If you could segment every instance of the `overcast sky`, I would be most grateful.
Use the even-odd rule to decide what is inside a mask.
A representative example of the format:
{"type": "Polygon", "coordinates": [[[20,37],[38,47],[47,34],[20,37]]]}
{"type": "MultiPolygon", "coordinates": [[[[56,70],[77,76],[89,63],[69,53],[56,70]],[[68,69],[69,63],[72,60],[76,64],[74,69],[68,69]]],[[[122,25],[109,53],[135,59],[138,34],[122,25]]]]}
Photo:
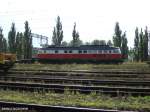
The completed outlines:
{"type": "Polygon", "coordinates": [[[115,23],[118,21],[120,23],[120,27],[123,32],[126,31],[128,40],[128,45],[133,47],[134,33],[136,26],[145,29],[146,25],[150,30],[150,13],[149,15],[150,8],[150,4],[149,0],[1,0],[0,5],[0,25],[3,29],[3,32],[6,38],[7,34],[10,29],[12,22],[15,22],[17,31],[24,31],[24,22],[27,20],[31,29],[33,33],[41,34],[49,37],[49,43],[51,42],[52,32],[55,25],[57,16],[60,16],[62,22],[64,34],[64,40],[69,42],[72,38],[72,32],[74,23],[75,21],[77,26],[76,28],[79,32],[81,41],[82,40],[85,42],[89,42],[95,39],[106,40],[112,39],[114,32],[115,23]]]}

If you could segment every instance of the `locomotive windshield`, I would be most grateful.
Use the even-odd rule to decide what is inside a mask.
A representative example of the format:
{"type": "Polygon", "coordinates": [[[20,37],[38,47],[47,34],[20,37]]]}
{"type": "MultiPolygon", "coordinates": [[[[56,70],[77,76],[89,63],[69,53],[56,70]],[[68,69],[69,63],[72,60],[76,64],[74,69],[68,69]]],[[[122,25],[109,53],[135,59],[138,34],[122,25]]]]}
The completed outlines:
{"type": "Polygon", "coordinates": [[[119,48],[118,48],[114,50],[114,53],[119,53],[120,55],[121,52],[119,48]]]}

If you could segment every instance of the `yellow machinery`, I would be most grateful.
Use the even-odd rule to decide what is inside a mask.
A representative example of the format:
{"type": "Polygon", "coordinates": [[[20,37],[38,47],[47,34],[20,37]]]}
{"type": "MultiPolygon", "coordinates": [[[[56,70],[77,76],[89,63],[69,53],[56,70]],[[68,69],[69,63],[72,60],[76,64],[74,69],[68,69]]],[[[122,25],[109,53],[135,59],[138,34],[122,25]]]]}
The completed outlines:
{"type": "Polygon", "coordinates": [[[12,67],[16,60],[16,55],[15,54],[7,53],[0,53],[0,70],[2,70],[6,71],[10,68],[12,67]]]}

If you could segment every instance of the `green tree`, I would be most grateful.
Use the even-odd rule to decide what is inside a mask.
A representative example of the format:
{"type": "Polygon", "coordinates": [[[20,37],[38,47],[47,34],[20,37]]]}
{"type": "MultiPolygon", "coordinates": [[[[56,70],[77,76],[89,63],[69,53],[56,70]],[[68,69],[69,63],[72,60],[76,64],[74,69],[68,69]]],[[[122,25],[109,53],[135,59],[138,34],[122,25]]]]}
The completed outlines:
{"type": "Polygon", "coordinates": [[[23,45],[23,34],[18,32],[16,36],[16,52],[17,58],[18,60],[22,59],[23,51],[24,50],[23,47],[24,43],[23,45]]]}
{"type": "Polygon", "coordinates": [[[4,37],[3,40],[3,48],[2,46],[3,50],[2,51],[6,53],[7,52],[8,44],[7,46],[7,41],[4,37]]]}
{"type": "Polygon", "coordinates": [[[134,59],[137,61],[139,61],[139,32],[137,27],[135,31],[134,45],[134,59]]]}
{"type": "Polygon", "coordinates": [[[128,42],[126,36],[126,31],[122,36],[122,32],[119,26],[119,25],[118,21],[115,26],[115,32],[113,38],[113,43],[115,47],[119,47],[121,50],[121,52],[123,56],[127,56],[128,54],[128,48],[127,44],[128,42]]]}
{"type": "Polygon", "coordinates": [[[69,45],[68,44],[66,41],[63,41],[61,45],[61,46],[65,47],[69,45]]]}
{"type": "Polygon", "coordinates": [[[20,39],[20,34],[21,33],[17,32],[16,39],[16,51],[17,59],[19,59],[20,55],[19,57],[19,52],[20,46],[19,45],[20,41],[19,43],[20,39]]]}
{"type": "Polygon", "coordinates": [[[56,35],[56,28],[54,27],[52,38],[52,43],[53,45],[57,45],[58,41],[56,35]]]}
{"type": "Polygon", "coordinates": [[[3,30],[0,26],[0,52],[2,52],[6,53],[7,52],[8,44],[7,46],[7,41],[4,37],[3,32],[3,30]]]}
{"type": "Polygon", "coordinates": [[[121,48],[122,54],[124,58],[128,55],[128,48],[127,44],[128,42],[126,36],[126,32],[124,32],[124,34],[122,36],[122,43],[121,48]]]}
{"type": "Polygon", "coordinates": [[[2,52],[2,48],[3,46],[2,47],[3,43],[3,35],[2,31],[3,31],[1,27],[0,28],[0,52],[2,52]]]}
{"type": "Polygon", "coordinates": [[[89,42],[85,42],[85,45],[91,45],[91,43],[89,42]]]}
{"type": "Polygon", "coordinates": [[[16,32],[15,23],[12,23],[11,29],[8,34],[8,40],[9,52],[12,53],[16,53],[16,32]]]}
{"type": "Polygon", "coordinates": [[[63,39],[63,35],[62,24],[60,20],[60,18],[58,15],[56,23],[56,28],[55,26],[53,32],[52,41],[53,45],[60,46],[61,46],[61,43],[63,39]]]}
{"type": "Polygon", "coordinates": [[[140,39],[139,44],[139,53],[140,61],[143,61],[144,59],[144,44],[143,37],[143,33],[142,28],[139,36],[140,39]]]}
{"type": "Polygon", "coordinates": [[[25,26],[24,39],[24,58],[27,59],[31,59],[32,57],[32,40],[31,31],[29,26],[28,21],[25,22],[25,26]]]}
{"type": "Polygon", "coordinates": [[[146,26],[144,33],[143,40],[143,44],[144,56],[144,60],[147,60],[148,58],[148,30],[146,26]]]}
{"type": "Polygon", "coordinates": [[[79,38],[79,32],[76,31],[76,23],[74,23],[74,26],[72,34],[73,39],[72,42],[72,46],[76,47],[79,46],[80,46],[81,42],[79,38]]]}
{"type": "Polygon", "coordinates": [[[118,21],[115,26],[115,32],[113,38],[113,42],[115,47],[120,47],[121,49],[121,45],[122,35],[121,37],[122,32],[119,26],[119,25],[118,21]]]}
{"type": "Polygon", "coordinates": [[[99,45],[106,45],[106,41],[104,40],[99,40],[99,45]]]}
{"type": "Polygon", "coordinates": [[[128,60],[132,62],[133,62],[135,57],[135,53],[134,48],[130,48],[128,51],[128,60]]]}
{"type": "MultiPolygon", "coordinates": [[[[79,47],[77,46],[83,45],[83,44],[82,40],[79,40],[76,45],[76,46],[73,47],[79,47]]],[[[73,46],[73,41],[72,39],[69,43],[69,46],[73,46]]]]}
{"type": "Polygon", "coordinates": [[[108,40],[107,45],[112,46],[113,46],[112,41],[110,40],[108,40]]]}
{"type": "Polygon", "coordinates": [[[106,45],[106,41],[104,40],[100,40],[96,39],[92,41],[91,44],[92,45],[106,45]]]}
{"type": "Polygon", "coordinates": [[[92,41],[91,44],[92,45],[100,45],[100,41],[97,39],[96,39],[92,41]]]}

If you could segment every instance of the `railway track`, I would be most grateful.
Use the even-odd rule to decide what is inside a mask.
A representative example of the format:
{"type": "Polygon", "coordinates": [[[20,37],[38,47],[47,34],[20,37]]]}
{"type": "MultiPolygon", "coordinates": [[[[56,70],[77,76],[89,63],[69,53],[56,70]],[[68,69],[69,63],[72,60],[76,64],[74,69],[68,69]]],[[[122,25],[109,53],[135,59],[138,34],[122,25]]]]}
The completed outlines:
{"type": "Polygon", "coordinates": [[[85,78],[83,77],[88,78],[86,77],[90,78],[94,78],[92,77],[99,78],[103,77],[108,78],[112,77],[117,78],[117,77],[124,78],[150,78],[150,74],[146,73],[140,74],[133,74],[135,73],[129,74],[118,72],[117,74],[115,73],[84,73],[68,72],[32,72],[26,71],[22,72],[22,71],[17,72],[19,71],[15,71],[13,72],[8,72],[10,73],[0,75],[1,76],[17,76],[17,75],[21,77],[21,76],[25,76],[28,77],[26,76],[32,77],[30,76],[35,77],[35,76],[50,77],[51,76],[56,77],[60,76],[63,77],[74,77],[74,78],[78,77],[85,78]]]}
{"type": "Polygon", "coordinates": [[[140,87],[138,86],[146,87],[144,86],[148,87],[149,86],[150,88],[150,81],[137,81],[139,80],[135,81],[121,80],[108,80],[104,79],[106,80],[90,79],[80,79],[82,78],[78,79],[70,78],[54,77],[49,78],[35,77],[26,77],[10,76],[1,76],[0,79],[2,81],[12,81],[27,82],[42,83],[48,84],[52,83],[57,84],[75,84],[90,85],[105,85],[109,86],[107,85],[115,86],[119,85],[120,86],[133,86],[140,87]]]}
{"type": "Polygon", "coordinates": [[[3,80],[11,79],[12,76],[12,80],[16,81],[15,80],[15,76],[17,80],[18,79],[24,78],[28,79],[28,77],[30,81],[30,78],[33,78],[33,80],[37,78],[37,79],[39,78],[47,80],[45,79],[52,79],[50,78],[57,79],[83,79],[87,80],[85,79],[90,80],[88,79],[95,80],[117,80],[132,81],[150,81],[150,77],[148,76],[140,75],[142,76],[123,76],[123,77],[119,75],[115,76],[109,76],[102,74],[104,75],[91,75],[93,74],[89,75],[74,75],[76,74],[72,75],[68,74],[69,75],[65,74],[67,75],[57,75],[59,74],[55,75],[56,74],[50,75],[41,75],[25,74],[9,74],[5,75],[0,75],[0,79],[2,80],[5,79],[3,80]]]}
{"type": "Polygon", "coordinates": [[[46,79],[53,78],[62,78],[66,79],[64,78],[73,79],[92,79],[107,80],[105,79],[112,80],[119,80],[134,81],[134,80],[139,81],[150,81],[150,74],[145,73],[141,74],[121,74],[117,73],[119,74],[111,73],[112,74],[106,73],[84,73],[68,72],[45,72],[41,71],[43,72],[38,71],[40,72],[30,71],[12,71],[6,74],[1,74],[0,77],[6,77],[4,76],[15,77],[19,77],[17,78],[26,77],[34,77],[32,78],[40,77],[44,79],[45,77],[45,79],[48,78],[46,79]]]}
{"type": "Polygon", "coordinates": [[[19,72],[17,73],[22,72],[38,72],[39,73],[40,72],[47,73],[51,72],[49,73],[53,72],[54,73],[77,73],[75,74],[80,73],[95,73],[102,74],[100,73],[111,74],[150,74],[150,71],[148,70],[136,70],[122,69],[108,69],[94,70],[39,70],[27,69],[29,70],[21,69],[12,69],[11,68],[10,73],[13,72],[17,72],[15,73],[19,72]]]}
{"type": "MultiPolygon", "coordinates": [[[[63,93],[66,91],[71,91],[78,92],[86,94],[93,92],[99,93],[108,94],[112,96],[121,96],[125,95],[142,96],[149,96],[150,94],[150,73],[149,71],[141,72],[143,71],[132,70],[134,71],[120,70],[116,71],[114,70],[90,71],[76,70],[72,71],[68,71],[42,70],[25,70],[13,69],[8,72],[8,73],[4,75],[0,73],[0,88],[4,89],[29,91],[44,91],[42,92],[52,91],[58,93],[63,93]]],[[[50,110],[52,111],[50,112],[59,112],[57,111],[64,112],[122,112],[119,110],[111,110],[99,109],[83,108],[71,107],[55,106],[35,105],[17,103],[9,102],[4,102],[0,101],[0,107],[4,106],[5,107],[9,107],[6,105],[10,105],[10,109],[12,107],[22,107],[39,111],[40,110],[46,112],[50,110]]],[[[124,111],[127,112],[129,111],[124,111]]]]}
{"type": "Polygon", "coordinates": [[[20,110],[24,111],[24,110],[28,111],[26,110],[33,110],[39,112],[138,112],[136,111],[130,111],[114,110],[104,109],[88,108],[77,107],[61,106],[56,106],[44,105],[30,104],[24,103],[20,103],[10,102],[0,101],[0,110],[9,111],[20,110]]]}
{"type": "Polygon", "coordinates": [[[66,90],[73,91],[77,91],[81,93],[89,93],[94,92],[99,93],[110,94],[114,96],[121,95],[128,95],[128,94],[136,96],[139,95],[145,96],[146,95],[150,95],[150,88],[144,88],[128,87],[117,87],[101,86],[91,86],[75,85],[71,85],[55,84],[46,84],[30,83],[21,83],[17,82],[19,83],[9,82],[0,82],[0,87],[4,89],[20,90],[31,91],[40,91],[38,90],[47,91],[52,91],[50,90],[57,92],[62,93],[66,90]]]}
{"type": "Polygon", "coordinates": [[[139,69],[141,68],[137,69],[132,69],[126,68],[128,69],[124,68],[122,69],[121,67],[120,69],[114,68],[104,68],[100,69],[102,68],[91,69],[89,70],[85,69],[81,70],[82,69],[78,69],[74,70],[76,69],[69,70],[65,70],[59,69],[61,70],[51,69],[37,69],[23,68],[18,68],[20,69],[16,68],[12,68],[9,70],[14,71],[42,71],[46,72],[44,71],[55,72],[88,72],[92,73],[90,72],[94,73],[93,72],[97,73],[102,71],[105,72],[109,71],[110,72],[122,71],[129,72],[144,72],[142,71],[146,72],[150,72],[150,70],[144,69],[139,69]]]}
{"type": "Polygon", "coordinates": [[[110,94],[115,95],[121,94],[122,95],[128,94],[135,95],[150,95],[150,76],[149,72],[126,71],[74,71],[65,71],[45,70],[33,70],[29,71],[17,69],[12,69],[8,74],[0,76],[0,80],[2,80],[0,83],[0,87],[3,88],[15,89],[32,91],[39,90],[44,90],[49,91],[51,90],[57,92],[64,92],[67,88],[71,91],[78,91],[82,93],[89,93],[94,91],[100,93],[110,94]],[[16,81],[17,82],[12,82],[12,81],[16,81]],[[137,79],[136,81],[134,80],[137,79]]]}

